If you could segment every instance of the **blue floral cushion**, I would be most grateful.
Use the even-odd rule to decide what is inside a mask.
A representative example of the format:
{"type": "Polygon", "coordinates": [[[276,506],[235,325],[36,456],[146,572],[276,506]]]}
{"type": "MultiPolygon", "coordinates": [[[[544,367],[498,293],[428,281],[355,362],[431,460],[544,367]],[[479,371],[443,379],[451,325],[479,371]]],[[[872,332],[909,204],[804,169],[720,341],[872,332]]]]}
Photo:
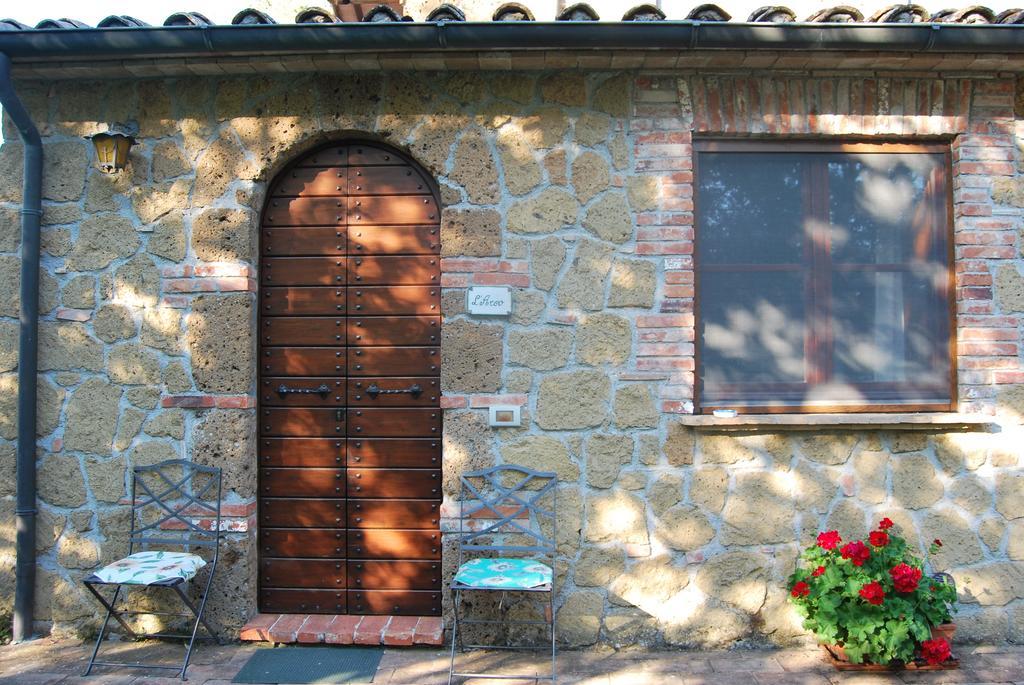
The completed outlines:
{"type": "Polygon", "coordinates": [[[456,583],[469,587],[485,588],[530,589],[552,584],[552,569],[546,565],[529,559],[499,558],[501,559],[474,559],[464,563],[457,572],[454,579],[456,583]]]}
{"type": "Polygon", "coordinates": [[[183,581],[193,578],[199,569],[206,565],[205,561],[197,555],[177,552],[147,551],[136,553],[106,566],[94,574],[101,582],[115,584],[149,585],[168,580],[179,578],[183,581]]]}

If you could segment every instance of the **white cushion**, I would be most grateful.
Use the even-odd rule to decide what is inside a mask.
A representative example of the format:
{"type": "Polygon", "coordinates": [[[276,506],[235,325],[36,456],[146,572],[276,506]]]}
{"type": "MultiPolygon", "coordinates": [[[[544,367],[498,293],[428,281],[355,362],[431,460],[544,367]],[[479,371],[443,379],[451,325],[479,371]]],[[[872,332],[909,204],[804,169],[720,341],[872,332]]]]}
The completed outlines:
{"type": "Polygon", "coordinates": [[[206,565],[206,561],[194,554],[175,552],[148,551],[136,553],[106,566],[94,574],[101,582],[113,584],[148,585],[180,577],[184,582],[194,577],[200,568],[206,565]]]}

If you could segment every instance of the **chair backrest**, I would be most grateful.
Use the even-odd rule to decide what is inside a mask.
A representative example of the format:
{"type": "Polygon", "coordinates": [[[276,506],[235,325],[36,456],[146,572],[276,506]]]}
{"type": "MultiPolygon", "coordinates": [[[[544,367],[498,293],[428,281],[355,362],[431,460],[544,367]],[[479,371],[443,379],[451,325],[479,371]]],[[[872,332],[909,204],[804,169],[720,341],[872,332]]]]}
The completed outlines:
{"type": "Polygon", "coordinates": [[[552,472],[542,472],[515,465],[500,465],[481,470],[465,473],[460,477],[461,485],[459,543],[459,566],[463,563],[464,552],[497,552],[500,556],[513,551],[520,556],[554,556],[556,544],[557,498],[557,475],[552,472]]]}
{"type": "Polygon", "coordinates": [[[181,459],[176,459],[133,468],[131,528],[129,542],[129,554],[139,545],[144,552],[152,545],[158,545],[163,549],[179,547],[190,553],[195,548],[210,548],[218,556],[221,531],[221,468],[204,466],[181,459]]]}

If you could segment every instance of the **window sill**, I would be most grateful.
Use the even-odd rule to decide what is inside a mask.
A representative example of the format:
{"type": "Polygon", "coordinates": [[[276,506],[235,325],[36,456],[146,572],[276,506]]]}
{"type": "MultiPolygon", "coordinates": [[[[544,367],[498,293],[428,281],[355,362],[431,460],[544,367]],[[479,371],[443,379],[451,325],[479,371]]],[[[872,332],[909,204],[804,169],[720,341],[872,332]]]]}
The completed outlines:
{"type": "Polygon", "coordinates": [[[992,417],[973,414],[945,413],[818,413],[814,414],[740,414],[734,417],[718,417],[711,415],[681,415],[678,420],[683,424],[699,430],[730,431],[765,429],[792,431],[808,431],[826,428],[845,429],[877,429],[911,431],[934,431],[938,429],[981,432],[991,430],[996,424],[992,417]]]}

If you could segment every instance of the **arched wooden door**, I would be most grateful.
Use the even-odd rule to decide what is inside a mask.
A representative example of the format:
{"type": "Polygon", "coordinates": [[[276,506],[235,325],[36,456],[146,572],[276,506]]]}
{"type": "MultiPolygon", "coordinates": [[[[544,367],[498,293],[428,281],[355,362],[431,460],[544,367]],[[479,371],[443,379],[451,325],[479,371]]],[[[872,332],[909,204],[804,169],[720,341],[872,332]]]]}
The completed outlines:
{"type": "Polygon", "coordinates": [[[259,394],[259,601],[262,612],[440,615],[440,514],[441,482],[439,201],[434,183],[413,161],[381,144],[354,142],[332,145],[305,155],[273,180],[261,223],[259,394]]]}

